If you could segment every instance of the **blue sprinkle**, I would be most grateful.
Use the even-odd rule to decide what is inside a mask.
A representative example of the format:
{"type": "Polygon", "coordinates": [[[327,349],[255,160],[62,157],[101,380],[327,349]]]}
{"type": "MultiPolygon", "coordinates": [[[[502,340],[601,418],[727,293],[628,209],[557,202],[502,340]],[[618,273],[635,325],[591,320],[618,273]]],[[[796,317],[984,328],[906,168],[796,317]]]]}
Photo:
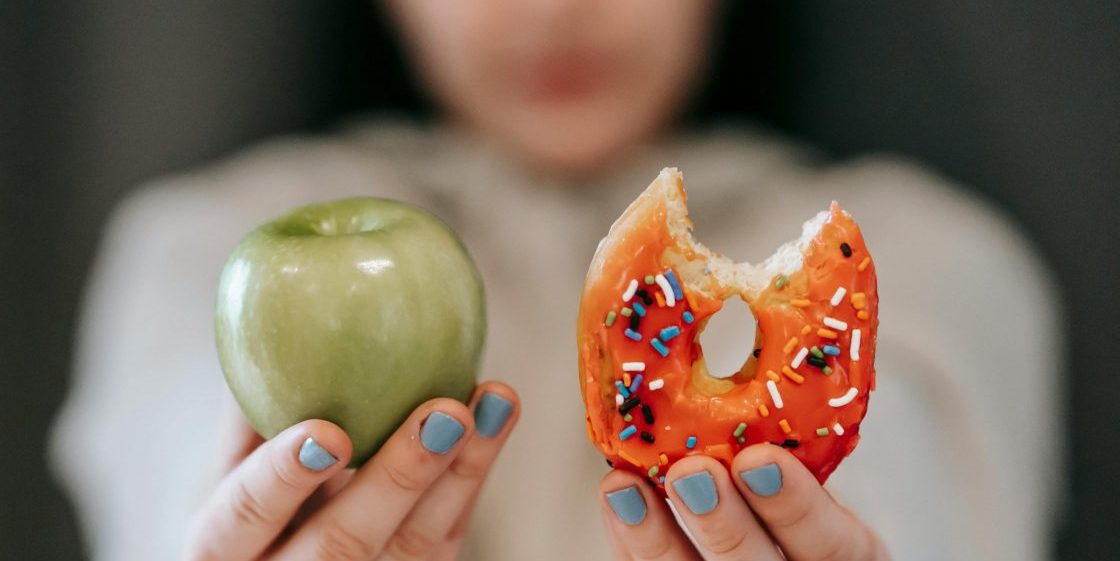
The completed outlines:
{"type": "Polygon", "coordinates": [[[637,374],[633,379],[631,385],[629,389],[630,393],[636,394],[643,380],[643,374],[637,374]]]}
{"type": "Polygon", "coordinates": [[[822,348],[824,354],[834,356],[840,356],[840,351],[839,347],[831,345],[827,345],[822,348]]]}
{"type": "Polygon", "coordinates": [[[659,476],[659,483],[664,484],[665,480],[665,476],[659,476]]]}
{"type": "Polygon", "coordinates": [[[615,381],[615,385],[620,394],[625,398],[630,398],[630,393],[626,387],[619,381],[615,381]]]}
{"type": "Polygon", "coordinates": [[[655,338],[651,340],[651,346],[663,357],[668,357],[669,351],[662,343],[659,339],[655,338]]]}
{"type": "Polygon", "coordinates": [[[684,298],[683,293],[679,284],[672,270],[666,270],[665,276],[671,287],[675,298],[678,300],[682,300],[684,298]]]}
{"type": "Polygon", "coordinates": [[[676,326],[668,326],[670,327],[663,328],[660,332],[660,338],[665,341],[668,341],[680,334],[680,329],[676,326]]]}
{"type": "Polygon", "coordinates": [[[635,341],[641,341],[642,337],[639,333],[629,328],[624,331],[625,336],[635,341]]]}
{"type": "Polygon", "coordinates": [[[691,449],[695,448],[697,442],[697,438],[694,436],[689,436],[686,442],[686,448],[691,449]]]}
{"type": "Polygon", "coordinates": [[[645,317],[646,311],[644,307],[637,301],[630,302],[636,314],[637,313],[639,317],[645,317]]]}
{"type": "Polygon", "coordinates": [[[620,440],[625,440],[637,433],[637,428],[633,425],[629,425],[619,433],[620,440]]]}
{"type": "Polygon", "coordinates": [[[685,311],[682,316],[682,317],[685,322],[685,323],[689,324],[693,323],[694,319],[693,314],[689,311],[685,311]]]}

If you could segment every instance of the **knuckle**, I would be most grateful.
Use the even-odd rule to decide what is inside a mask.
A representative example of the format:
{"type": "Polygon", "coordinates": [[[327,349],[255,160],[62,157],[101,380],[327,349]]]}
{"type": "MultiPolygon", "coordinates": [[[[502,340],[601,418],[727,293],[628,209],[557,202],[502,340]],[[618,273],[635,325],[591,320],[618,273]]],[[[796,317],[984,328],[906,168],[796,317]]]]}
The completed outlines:
{"type": "Polygon", "coordinates": [[[418,560],[427,559],[437,545],[435,540],[414,526],[406,525],[401,527],[391,539],[386,549],[390,558],[404,560],[418,560]]]}
{"type": "Polygon", "coordinates": [[[704,533],[704,547],[717,555],[726,555],[736,551],[743,545],[746,535],[744,531],[740,528],[736,528],[732,523],[722,522],[704,533]]]}
{"type": "Polygon", "coordinates": [[[253,492],[244,481],[237,481],[230,496],[230,510],[237,523],[252,526],[266,525],[270,522],[267,512],[259,498],[255,496],[253,492]]]}
{"type": "Polygon", "coordinates": [[[391,463],[387,463],[383,468],[387,477],[391,484],[406,492],[415,493],[422,491],[426,487],[426,483],[418,470],[410,470],[403,466],[391,463]]]}
{"type": "Polygon", "coordinates": [[[655,539],[639,541],[630,545],[631,549],[631,554],[636,561],[655,561],[669,558],[670,551],[672,546],[671,542],[665,533],[660,533],[655,539]]]}
{"type": "Polygon", "coordinates": [[[328,561],[357,561],[371,559],[378,551],[376,546],[336,521],[332,521],[324,526],[319,535],[317,546],[317,559],[328,561]]]}
{"type": "Polygon", "coordinates": [[[488,471],[488,467],[485,462],[477,461],[472,461],[462,457],[451,464],[449,471],[456,476],[471,481],[478,481],[483,479],[488,471]]]}
{"type": "Polygon", "coordinates": [[[302,490],[305,486],[298,475],[293,469],[294,465],[293,461],[287,461],[274,455],[268,462],[269,469],[274,479],[287,490],[294,491],[302,490]]]}

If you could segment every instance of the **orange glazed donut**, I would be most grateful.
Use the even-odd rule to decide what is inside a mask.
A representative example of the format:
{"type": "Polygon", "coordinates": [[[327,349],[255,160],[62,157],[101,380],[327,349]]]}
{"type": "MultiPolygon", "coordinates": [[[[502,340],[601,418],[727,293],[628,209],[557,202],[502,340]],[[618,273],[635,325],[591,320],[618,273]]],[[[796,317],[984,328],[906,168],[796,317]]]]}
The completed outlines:
{"type": "Polygon", "coordinates": [[[866,412],[869,392],[874,389],[874,363],[878,303],[875,269],[857,224],[836,202],[804,225],[801,238],[784,245],[761,265],[737,264],[694,241],[680,172],[668,167],[624,213],[599,245],[586,278],[577,326],[581,390],[586,406],[589,437],[614,467],[640,471],[661,488],[669,465],[686,455],[705,454],[727,465],[743,446],[768,441],[788,448],[823,482],[858,443],[858,427],[866,412]],[[710,375],[698,340],[706,322],[733,295],[746,300],[759,324],[749,358],[737,373],[722,379],[710,375]]]}

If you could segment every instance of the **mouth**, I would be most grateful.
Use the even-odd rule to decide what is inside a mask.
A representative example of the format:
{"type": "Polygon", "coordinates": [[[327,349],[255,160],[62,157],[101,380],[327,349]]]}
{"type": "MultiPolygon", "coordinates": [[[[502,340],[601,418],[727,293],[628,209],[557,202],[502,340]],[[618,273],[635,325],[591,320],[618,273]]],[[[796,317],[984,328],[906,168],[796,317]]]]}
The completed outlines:
{"type": "Polygon", "coordinates": [[[576,102],[592,96],[606,89],[610,83],[610,64],[606,57],[589,51],[545,55],[529,60],[521,68],[521,82],[524,94],[532,102],[552,104],[576,102]]]}

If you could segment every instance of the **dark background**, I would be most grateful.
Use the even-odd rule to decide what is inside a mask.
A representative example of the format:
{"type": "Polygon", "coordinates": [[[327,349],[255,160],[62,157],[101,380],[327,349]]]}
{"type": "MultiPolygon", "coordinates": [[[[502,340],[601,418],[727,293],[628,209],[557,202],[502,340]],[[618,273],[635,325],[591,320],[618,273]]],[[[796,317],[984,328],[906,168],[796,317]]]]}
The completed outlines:
{"type": "MultiPolygon", "coordinates": [[[[0,430],[0,559],[79,559],[82,545],[72,511],[44,467],[43,445],[52,416],[66,389],[76,308],[101,225],[114,203],[147,178],[197,165],[264,137],[280,133],[327,130],[346,115],[388,107],[429,114],[404,71],[393,39],[369,3],[338,0],[272,0],[164,2],[125,0],[41,2],[6,0],[0,4],[0,430]]],[[[908,1],[730,2],[715,73],[689,118],[698,123],[726,117],[753,119],[816,143],[839,158],[875,149],[911,154],[1004,207],[1029,233],[1057,271],[1064,292],[1070,348],[1067,434],[1072,497],[1054,549],[1062,559],[1117,559],[1120,551],[1120,429],[1120,373],[1114,351],[1119,319],[1120,260],[1114,224],[1120,204],[1120,2],[968,2],[908,1]]]]}

